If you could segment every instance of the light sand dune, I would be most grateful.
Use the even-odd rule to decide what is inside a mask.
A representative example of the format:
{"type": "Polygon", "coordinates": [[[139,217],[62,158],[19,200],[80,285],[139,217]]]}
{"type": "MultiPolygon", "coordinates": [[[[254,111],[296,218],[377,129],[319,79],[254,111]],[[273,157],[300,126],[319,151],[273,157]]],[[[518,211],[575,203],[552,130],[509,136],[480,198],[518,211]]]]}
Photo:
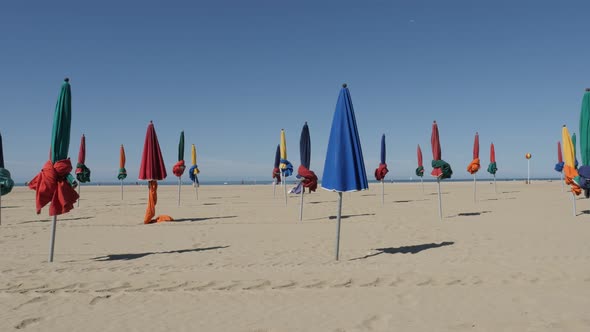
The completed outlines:
{"type": "Polygon", "coordinates": [[[40,216],[34,213],[34,192],[20,187],[2,198],[2,222],[0,234],[0,331],[365,331],[590,331],[590,201],[578,199],[579,217],[571,216],[571,201],[558,182],[536,182],[530,185],[514,182],[498,182],[498,195],[488,181],[478,182],[478,203],[473,203],[471,183],[442,183],[444,220],[438,221],[436,186],[429,182],[423,195],[419,184],[386,184],[385,207],[381,207],[380,185],[372,185],[369,191],[344,195],[340,262],[334,262],[336,194],[321,190],[305,197],[304,221],[298,222],[299,198],[293,195],[286,208],[279,189],[274,199],[271,186],[201,186],[198,201],[191,186],[183,186],[181,207],[176,207],[176,186],[160,186],[157,213],[173,215],[175,222],[143,226],[147,187],[127,186],[124,201],[120,200],[118,187],[84,186],[80,207],[59,218],[54,263],[47,263],[50,223],[46,208],[40,216]]]}

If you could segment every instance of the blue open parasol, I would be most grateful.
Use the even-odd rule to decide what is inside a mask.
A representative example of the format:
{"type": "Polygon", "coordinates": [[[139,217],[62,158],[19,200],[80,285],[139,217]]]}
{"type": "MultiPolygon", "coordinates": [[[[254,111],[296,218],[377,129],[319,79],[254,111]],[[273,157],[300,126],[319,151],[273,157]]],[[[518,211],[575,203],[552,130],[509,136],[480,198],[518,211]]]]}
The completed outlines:
{"type": "Polygon", "coordinates": [[[350,94],[346,84],[343,84],[338,99],[332,123],[323,174],[322,181],[322,187],[327,190],[338,192],[339,196],[338,204],[337,223],[336,256],[337,261],[339,258],[339,246],[341,219],[342,197],[342,192],[348,192],[359,191],[368,189],[368,184],[360,141],[353,107],[350,94]]]}

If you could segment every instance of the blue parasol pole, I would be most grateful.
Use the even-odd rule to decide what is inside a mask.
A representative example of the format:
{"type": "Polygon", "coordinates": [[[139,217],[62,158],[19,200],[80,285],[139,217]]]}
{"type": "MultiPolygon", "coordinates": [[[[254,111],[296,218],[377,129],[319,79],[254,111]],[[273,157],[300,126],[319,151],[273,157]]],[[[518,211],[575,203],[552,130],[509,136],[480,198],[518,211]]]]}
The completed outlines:
{"type": "Polygon", "coordinates": [[[335,257],[337,262],[339,259],[339,246],[340,238],[341,220],[342,200],[342,192],[338,192],[339,197],[338,201],[337,222],[337,229],[336,248],[335,257]]]}

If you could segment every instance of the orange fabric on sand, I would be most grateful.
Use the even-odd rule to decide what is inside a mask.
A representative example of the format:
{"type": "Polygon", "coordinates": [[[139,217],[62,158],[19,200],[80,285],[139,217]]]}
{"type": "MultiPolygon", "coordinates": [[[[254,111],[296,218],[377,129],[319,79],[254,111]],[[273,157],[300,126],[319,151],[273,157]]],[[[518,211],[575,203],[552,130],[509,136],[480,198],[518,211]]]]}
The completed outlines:
{"type": "Polygon", "coordinates": [[[581,189],[573,180],[578,174],[577,170],[571,166],[565,165],[563,170],[565,175],[565,183],[571,186],[571,191],[577,195],[581,195],[581,189]]]}
{"type": "Polygon", "coordinates": [[[480,159],[478,158],[474,158],[467,168],[467,171],[472,174],[475,174],[480,168],[480,159]]]}
{"type": "Polygon", "coordinates": [[[146,213],[144,217],[144,224],[156,223],[157,222],[173,221],[173,218],[167,215],[159,215],[156,219],[152,219],[155,215],[155,206],[157,203],[157,188],[158,186],[157,181],[153,180],[148,182],[149,192],[148,205],[146,209],[146,213]]]}

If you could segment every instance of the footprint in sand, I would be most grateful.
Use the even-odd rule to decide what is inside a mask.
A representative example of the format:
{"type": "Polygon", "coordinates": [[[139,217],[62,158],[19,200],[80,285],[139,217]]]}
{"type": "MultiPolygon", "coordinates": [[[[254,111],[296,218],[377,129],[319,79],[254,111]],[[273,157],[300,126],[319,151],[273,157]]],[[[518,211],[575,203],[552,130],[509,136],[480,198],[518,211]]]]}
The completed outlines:
{"type": "Polygon", "coordinates": [[[38,323],[41,319],[42,318],[29,318],[22,321],[17,325],[14,327],[17,329],[22,329],[32,324],[38,323]]]}
{"type": "Polygon", "coordinates": [[[17,310],[26,305],[35,303],[43,301],[45,299],[42,297],[34,297],[34,298],[27,301],[13,308],[13,310],[17,310]]]}
{"type": "Polygon", "coordinates": [[[89,305],[94,305],[100,301],[106,299],[108,299],[112,296],[110,295],[106,295],[104,296],[99,296],[95,297],[90,301],[89,305]]]}
{"type": "Polygon", "coordinates": [[[296,285],[297,287],[297,283],[293,281],[291,281],[285,284],[276,286],[271,289],[290,289],[295,287],[296,285]]]}
{"type": "Polygon", "coordinates": [[[271,282],[267,280],[264,281],[259,283],[248,287],[244,287],[243,290],[257,290],[261,289],[266,288],[271,285],[271,282]]]}

